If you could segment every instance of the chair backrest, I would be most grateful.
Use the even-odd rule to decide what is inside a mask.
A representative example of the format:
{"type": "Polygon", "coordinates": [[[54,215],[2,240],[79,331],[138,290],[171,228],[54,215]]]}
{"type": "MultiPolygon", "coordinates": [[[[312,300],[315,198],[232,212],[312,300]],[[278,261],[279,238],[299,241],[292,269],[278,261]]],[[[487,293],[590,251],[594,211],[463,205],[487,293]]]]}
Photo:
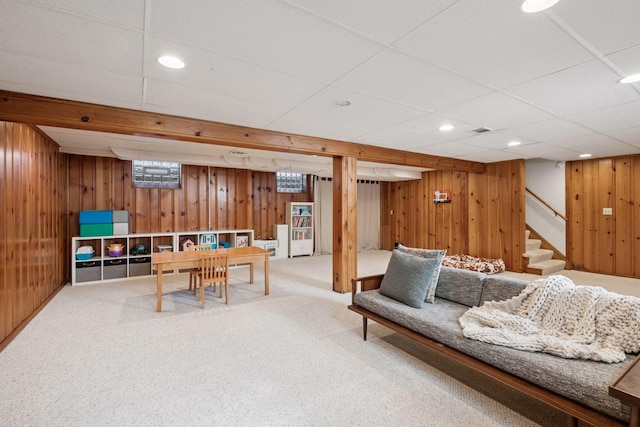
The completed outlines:
{"type": "Polygon", "coordinates": [[[226,254],[222,254],[215,252],[202,251],[200,258],[200,265],[202,277],[202,281],[205,283],[220,282],[224,280],[227,276],[228,266],[228,258],[226,254]]]}
{"type": "Polygon", "coordinates": [[[189,250],[195,251],[206,250],[212,250],[212,244],[208,243],[210,244],[206,244],[194,245],[189,246],[189,250]]]}

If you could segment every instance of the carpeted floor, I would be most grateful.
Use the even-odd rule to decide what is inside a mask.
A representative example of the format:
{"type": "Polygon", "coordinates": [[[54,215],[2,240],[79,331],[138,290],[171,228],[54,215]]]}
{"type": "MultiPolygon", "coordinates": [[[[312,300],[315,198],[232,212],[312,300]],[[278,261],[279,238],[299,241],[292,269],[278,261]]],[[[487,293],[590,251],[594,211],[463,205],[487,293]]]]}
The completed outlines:
{"type": "MultiPolygon", "coordinates": [[[[352,296],[331,291],[331,255],[271,261],[271,295],[264,296],[261,267],[257,266],[255,285],[248,285],[248,267],[240,267],[231,271],[231,304],[227,306],[215,295],[208,293],[204,311],[197,300],[186,288],[187,274],[166,275],[162,314],[155,312],[155,279],[147,278],[64,288],[0,355],[0,426],[343,426],[451,426],[464,425],[497,426],[562,425],[565,421],[561,414],[490,381],[378,325],[371,324],[368,342],[361,339],[361,318],[346,308],[352,296]]],[[[390,252],[378,251],[359,254],[359,275],[384,273],[390,252]]]]}

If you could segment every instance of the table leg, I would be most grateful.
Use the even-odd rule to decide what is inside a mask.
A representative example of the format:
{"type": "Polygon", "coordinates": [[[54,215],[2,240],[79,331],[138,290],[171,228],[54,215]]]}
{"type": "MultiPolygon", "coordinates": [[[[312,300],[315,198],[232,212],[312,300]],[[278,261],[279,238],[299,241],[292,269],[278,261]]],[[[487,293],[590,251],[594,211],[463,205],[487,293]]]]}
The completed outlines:
{"type": "Polygon", "coordinates": [[[253,284],[254,282],[254,261],[252,261],[248,264],[250,264],[250,284],[253,284]]]}
{"type": "Polygon", "coordinates": [[[157,271],[157,312],[161,312],[162,310],[162,266],[159,266],[159,267],[157,271]]]}
{"type": "Polygon", "coordinates": [[[640,423],[640,414],[639,407],[635,405],[631,405],[630,427],[638,427],[640,423]]]}
{"type": "Polygon", "coordinates": [[[264,266],[265,272],[265,295],[269,295],[269,254],[265,255],[265,268],[264,266]]]}

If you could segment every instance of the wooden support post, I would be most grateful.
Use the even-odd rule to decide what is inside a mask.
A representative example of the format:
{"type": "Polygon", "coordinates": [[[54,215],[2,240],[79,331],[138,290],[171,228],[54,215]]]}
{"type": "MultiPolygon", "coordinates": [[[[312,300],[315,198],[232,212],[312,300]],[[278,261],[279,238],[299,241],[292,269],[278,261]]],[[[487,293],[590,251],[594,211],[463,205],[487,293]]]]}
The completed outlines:
{"type": "Polygon", "coordinates": [[[357,235],[356,230],[357,174],[356,168],[357,162],[354,157],[334,157],[333,162],[333,291],[344,293],[351,291],[351,279],[357,277],[357,235]]]}

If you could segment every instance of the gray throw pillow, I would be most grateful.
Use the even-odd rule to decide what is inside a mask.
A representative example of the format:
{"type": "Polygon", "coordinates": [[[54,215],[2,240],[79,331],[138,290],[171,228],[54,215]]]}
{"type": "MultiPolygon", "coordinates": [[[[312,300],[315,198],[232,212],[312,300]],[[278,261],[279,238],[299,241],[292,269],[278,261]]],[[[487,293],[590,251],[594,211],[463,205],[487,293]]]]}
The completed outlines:
{"type": "Polygon", "coordinates": [[[442,262],[446,254],[446,249],[438,250],[440,249],[427,249],[407,247],[399,243],[398,249],[399,251],[411,254],[417,256],[429,259],[434,258],[438,260],[438,266],[429,284],[425,301],[429,303],[433,303],[435,299],[435,295],[442,262]]]}
{"type": "Polygon", "coordinates": [[[440,264],[436,258],[423,258],[396,250],[394,250],[390,260],[379,291],[381,294],[415,308],[422,308],[426,297],[430,281],[437,268],[440,264]]]}

